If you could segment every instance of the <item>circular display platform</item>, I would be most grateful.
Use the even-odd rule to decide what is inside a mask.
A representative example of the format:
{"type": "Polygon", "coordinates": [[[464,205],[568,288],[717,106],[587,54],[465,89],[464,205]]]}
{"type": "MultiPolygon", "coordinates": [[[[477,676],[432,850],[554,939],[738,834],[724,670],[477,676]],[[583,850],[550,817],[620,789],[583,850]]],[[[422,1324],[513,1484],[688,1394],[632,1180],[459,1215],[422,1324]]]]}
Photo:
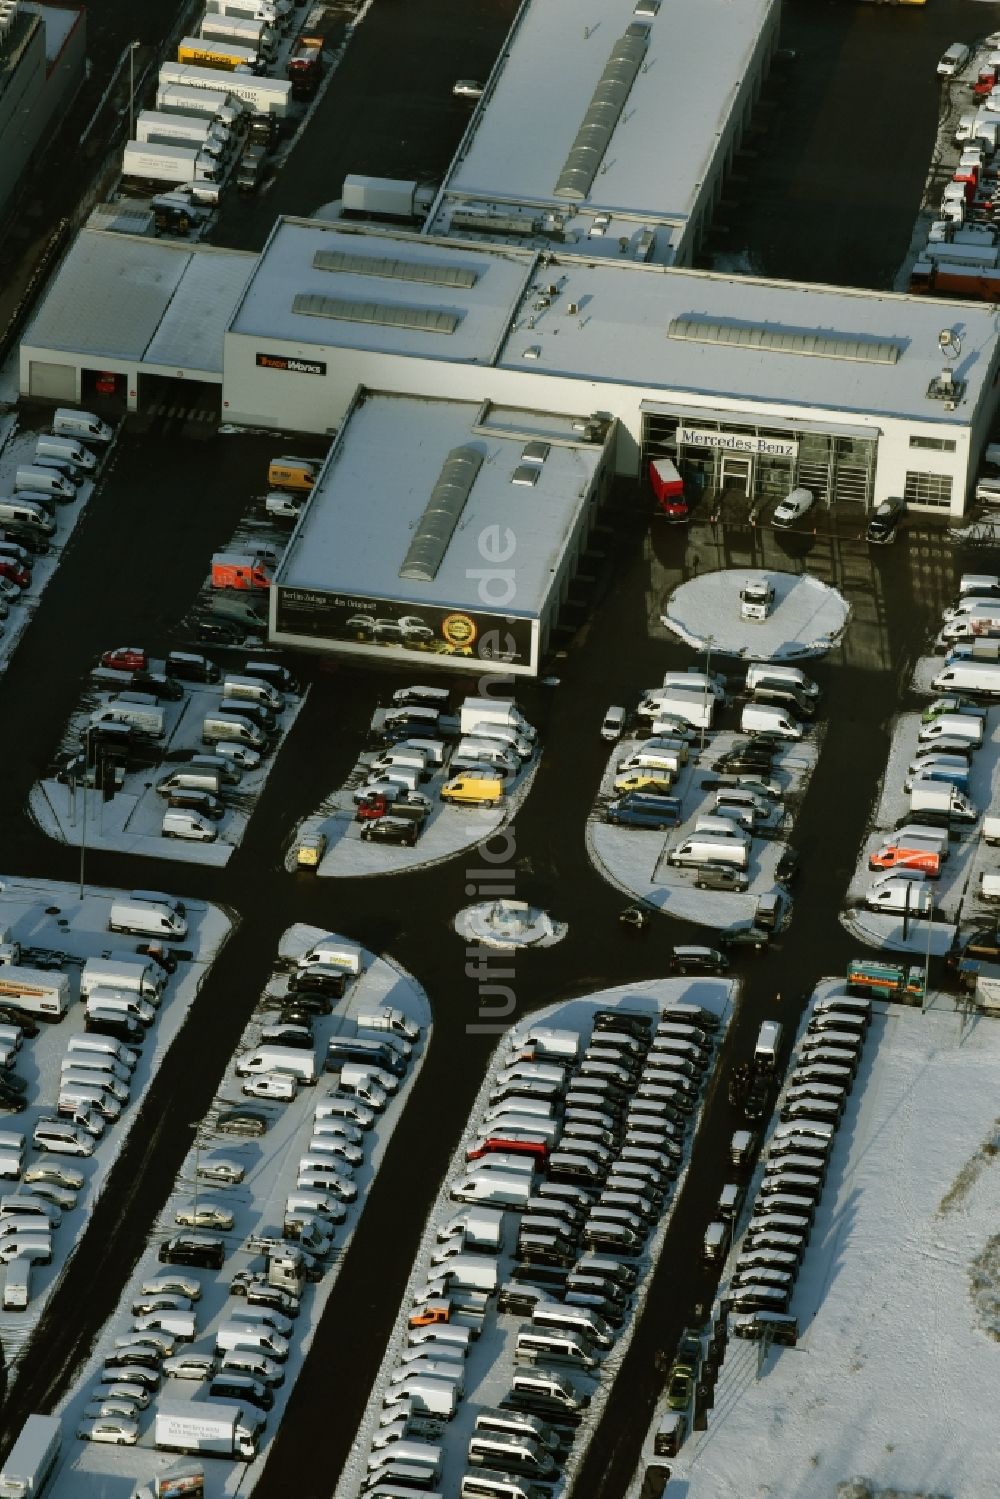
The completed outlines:
{"type": "Polygon", "coordinates": [[[835,589],[806,574],[756,570],[728,570],[705,574],[680,585],[670,595],[660,622],[697,649],[757,660],[787,660],[824,654],[839,642],[848,624],[850,608],[843,596],[835,589]],[[743,595],[749,585],[769,585],[774,594],[765,618],[743,618],[743,595]]]}

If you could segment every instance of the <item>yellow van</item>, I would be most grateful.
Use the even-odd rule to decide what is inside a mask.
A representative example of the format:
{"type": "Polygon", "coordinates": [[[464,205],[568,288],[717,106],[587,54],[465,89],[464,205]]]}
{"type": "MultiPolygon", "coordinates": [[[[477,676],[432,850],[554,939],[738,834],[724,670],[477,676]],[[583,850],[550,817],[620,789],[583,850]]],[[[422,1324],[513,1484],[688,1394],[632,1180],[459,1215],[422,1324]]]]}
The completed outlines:
{"type": "Polygon", "coordinates": [[[291,456],[281,456],[270,461],[268,472],[268,488],[296,491],[308,491],[313,487],[320,465],[313,460],[291,456]]]}
{"type": "Polygon", "coordinates": [[[637,768],[626,773],[617,775],[614,782],[614,790],[617,795],[631,791],[645,791],[660,794],[668,794],[674,779],[670,772],[663,770],[637,768]]]}
{"type": "Polygon", "coordinates": [[[441,787],[440,800],[461,804],[487,806],[499,804],[504,794],[503,782],[498,776],[475,776],[467,774],[460,774],[441,787]]]}

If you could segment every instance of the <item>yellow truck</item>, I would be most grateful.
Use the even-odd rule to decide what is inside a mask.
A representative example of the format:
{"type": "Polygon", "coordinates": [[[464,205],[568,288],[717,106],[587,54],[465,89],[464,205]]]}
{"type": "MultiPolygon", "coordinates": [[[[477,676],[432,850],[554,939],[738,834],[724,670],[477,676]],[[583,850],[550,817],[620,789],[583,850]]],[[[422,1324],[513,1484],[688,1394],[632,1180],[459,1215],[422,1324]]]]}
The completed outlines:
{"type": "Polygon", "coordinates": [[[234,72],[239,68],[257,70],[258,56],[254,50],[234,44],[220,42],[216,43],[200,38],[184,37],[178,45],[177,64],[234,72]]]}
{"type": "Polygon", "coordinates": [[[502,800],[504,793],[503,781],[497,776],[480,776],[464,773],[454,777],[441,788],[440,800],[457,804],[484,806],[496,805],[502,800]]]}
{"type": "Polygon", "coordinates": [[[297,492],[308,491],[313,489],[320,465],[314,460],[291,456],[282,456],[271,460],[268,471],[268,484],[271,489],[297,492]]]}

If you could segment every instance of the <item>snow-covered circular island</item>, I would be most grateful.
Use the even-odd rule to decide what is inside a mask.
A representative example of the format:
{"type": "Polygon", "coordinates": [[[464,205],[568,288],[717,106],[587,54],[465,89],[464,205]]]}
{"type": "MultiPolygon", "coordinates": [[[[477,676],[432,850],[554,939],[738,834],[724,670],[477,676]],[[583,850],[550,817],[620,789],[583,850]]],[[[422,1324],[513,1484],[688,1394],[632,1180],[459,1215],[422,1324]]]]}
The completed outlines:
{"type": "Polygon", "coordinates": [[[678,586],[669,596],[660,622],[696,649],[712,648],[713,653],[757,660],[787,660],[826,653],[840,640],[848,623],[850,608],[841,593],[810,575],[748,569],[733,569],[704,574],[678,586]],[[745,618],[742,597],[749,583],[754,594],[760,584],[774,591],[764,618],[745,618]]]}
{"type": "Polygon", "coordinates": [[[524,902],[506,899],[497,899],[469,906],[460,911],[454,919],[454,930],[466,940],[501,949],[513,949],[554,945],[563,939],[568,929],[565,923],[556,922],[547,913],[524,902]]]}

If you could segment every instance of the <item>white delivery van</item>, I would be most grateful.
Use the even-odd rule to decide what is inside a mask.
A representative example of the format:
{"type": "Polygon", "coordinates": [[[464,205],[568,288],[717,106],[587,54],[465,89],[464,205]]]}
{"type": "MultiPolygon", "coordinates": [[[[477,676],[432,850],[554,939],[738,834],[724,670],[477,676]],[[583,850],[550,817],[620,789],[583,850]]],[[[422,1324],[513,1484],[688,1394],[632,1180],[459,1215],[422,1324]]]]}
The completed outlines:
{"type": "Polygon", "coordinates": [[[15,491],[31,491],[65,501],[70,501],[76,498],[76,488],[71,480],[55,469],[32,465],[18,465],[15,474],[15,491]]]}
{"type": "Polygon", "coordinates": [[[803,726],[784,709],[767,705],[748,703],[742,711],[740,726],[742,732],[751,735],[765,733],[781,738],[796,740],[803,738],[803,726]]]}
{"type": "Polygon", "coordinates": [[[161,831],[163,838],[177,838],[190,841],[212,842],[218,838],[217,827],[197,813],[181,809],[169,809],[163,816],[161,831]]]}
{"type": "Polygon", "coordinates": [[[487,1171],[475,1171],[457,1179],[452,1186],[449,1196],[456,1201],[483,1204],[500,1208],[506,1207],[523,1208],[531,1194],[531,1178],[527,1175],[487,1171]]]}
{"type": "Polygon", "coordinates": [[[68,437],[43,434],[36,439],[36,457],[41,460],[50,459],[67,463],[85,472],[92,472],[96,467],[96,456],[78,441],[68,437]]]}
{"type": "Polygon", "coordinates": [[[113,903],[108,917],[108,930],[143,936],[158,936],[181,940],[187,935],[187,922],[183,915],[167,906],[148,902],[122,902],[113,903]]]}
{"type": "Polygon", "coordinates": [[[892,878],[872,886],[866,896],[866,904],[870,909],[900,914],[908,911],[912,915],[923,915],[932,910],[933,898],[931,890],[917,880],[892,878]]]}
{"type": "Polygon", "coordinates": [[[709,834],[690,834],[668,852],[668,863],[680,866],[699,866],[714,863],[731,865],[745,871],[749,862],[749,846],[745,839],[709,834]]]}
{"type": "Polygon", "coordinates": [[[15,496],[11,498],[0,498],[0,525],[18,525],[47,536],[52,535],[56,529],[56,522],[37,501],[15,496]]]}
{"type": "Polygon", "coordinates": [[[266,748],[267,741],[264,733],[247,719],[237,715],[218,712],[204,718],[202,733],[202,742],[206,744],[225,743],[235,743],[245,745],[259,751],[266,748]]]}
{"type": "Polygon", "coordinates": [[[987,477],[981,477],[976,481],[975,496],[976,502],[992,508],[1000,505],[1000,479],[987,477]]]}
{"type": "Polygon", "coordinates": [[[942,738],[955,738],[965,740],[978,748],[983,743],[983,720],[979,716],[956,714],[940,714],[930,722],[922,725],[918,733],[918,741],[929,745],[942,738]]]}
{"type": "Polygon", "coordinates": [[[932,687],[935,691],[948,692],[968,692],[980,696],[1000,696],[1000,663],[969,660],[957,660],[946,664],[932,681],[932,687]]]}
{"type": "Polygon", "coordinates": [[[238,1058],[234,1068],[238,1076],[254,1076],[270,1072],[290,1074],[307,1084],[312,1085],[317,1081],[318,1073],[315,1055],[312,1051],[290,1047],[260,1046],[238,1058]]]}
{"type": "Polygon", "coordinates": [[[360,975],[363,968],[361,950],[352,944],[337,940],[333,935],[321,937],[297,961],[297,965],[300,969],[316,965],[330,966],[342,969],[352,976],[360,975]]]}
{"type": "Polygon", "coordinates": [[[798,668],[763,662],[765,663],[753,663],[748,667],[746,679],[746,690],[749,695],[757,688],[772,685],[791,687],[809,698],[815,699],[819,698],[819,686],[798,668]]]}
{"type": "Polygon", "coordinates": [[[959,582],[959,598],[970,595],[977,596],[995,596],[1000,595],[1000,575],[984,575],[968,573],[961,575],[959,582]]]}
{"type": "Polygon", "coordinates": [[[276,713],[281,712],[285,705],[284,697],[270,684],[262,680],[247,676],[226,675],[223,680],[222,689],[223,696],[230,699],[245,699],[251,702],[256,702],[276,713]]]}
{"type": "Polygon", "coordinates": [[[28,1258],[16,1257],[6,1265],[2,1303],[4,1310],[18,1311],[26,1309],[30,1301],[31,1287],[32,1261],[28,1258]]]}
{"type": "Polygon", "coordinates": [[[726,682],[717,675],[692,669],[687,671],[669,671],[664,674],[662,687],[671,693],[675,691],[688,692],[703,696],[707,694],[712,696],[720,703],[724,703],[726,696],[726,682]]]}
{"type": "Polygon", "coordinates": [[[108,443],[113,436],[113,429],[92,413],[82,410],[75,410],[71,408],[56,408],[53,414],[52,429],[53,434],[89,442],[108,443]]]}

